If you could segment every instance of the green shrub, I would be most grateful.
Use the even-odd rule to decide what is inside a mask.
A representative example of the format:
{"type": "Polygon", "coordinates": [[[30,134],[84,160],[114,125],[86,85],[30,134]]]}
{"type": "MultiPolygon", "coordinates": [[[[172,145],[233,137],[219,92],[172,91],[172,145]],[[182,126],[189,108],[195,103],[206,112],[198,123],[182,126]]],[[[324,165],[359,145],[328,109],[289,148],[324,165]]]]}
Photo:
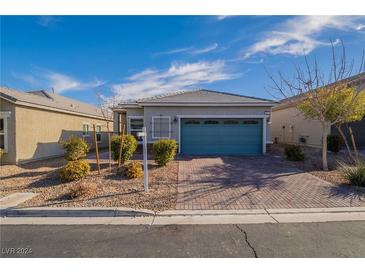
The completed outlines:
{"type": "Polygon", "coordinates": [[[358,186],[365,187],[365,162],[361,162],[353,166],[342,166],[342,170],[344,174],[345,178],[347,178],[350,182],[353,185],[358,186]]]}
{"type": "Polygon", "coordinates": [[[90,173],[90,167],[89,163],[85,160],[76,160],[74,161],[69,161],[60,171],[60,173],[61,181],[66,182],[68,182],[78,180],[84,177],[90,173]]]}
{"type": "Polygon", "coordinates": [[[4,151],[1,147],[0,149],[0,158],[3,156],[4,152],[4,151]]]}
{"type": "Polygon", "coordinates": [[[328,150],[334,152],[334,153],[338,153],[340,149],[343,144],[343,139],[338,135],[328,135],[327,140],[327,146],[328,150]]]}
{"type": "MultiPolygon", "coordinates": [[[[132,135],[124,135],[124,138],[121,157],[123,162],[124,162],[128,160],[132,157],[137,148],[137,142],[136,138],[132,135]]],[[[118,135],[114,135],[111,139],[111,148],[113,152],[114,160],[118,162],[119,155],[119,151],[122,137],[118,135]]]]}
{"type": "Polygon", "coordinates": [[[156,163],[161,166],[165,166],[169,161],[173,160],[176,154],[177,150],[177,144],[175,140],[167,139],[162,139],[157,141],[153,144],[152,149],[154,157],[156,163]]]}
{"type": "Polygon", "coordinates": [[[305,158],[304,154],[302,151],[301,147],[298,145],[286,145],[285,150],[285,154],[287,159],[291,161],[303,161],[305,158]]]}
{"type": "Polygon", "coordinates": [[[69,192],[70,196],[72,199],[88,195],[96,193],[97,189],[96,183],[90,182],[81,181],[74,184],[70,187],[69,192]]]}
{"type": "Polygon", "coordinates": [[[127,165],[126,164],[125,171],[125,175],[129,178],[131,179],[141,177],[143,176],[143,173],[142,164],[138,162],[132,162],[127,165]]]}
{"type": "Polygon", "coordinates": [[[65,159],[69,161],[73,161],[85,158],[86,157],[89,150],[89,146],[82,138],[75,136],[70,136],[68,140],[64,141],[60,141],[62,146],[65,150],[65,159]]]}

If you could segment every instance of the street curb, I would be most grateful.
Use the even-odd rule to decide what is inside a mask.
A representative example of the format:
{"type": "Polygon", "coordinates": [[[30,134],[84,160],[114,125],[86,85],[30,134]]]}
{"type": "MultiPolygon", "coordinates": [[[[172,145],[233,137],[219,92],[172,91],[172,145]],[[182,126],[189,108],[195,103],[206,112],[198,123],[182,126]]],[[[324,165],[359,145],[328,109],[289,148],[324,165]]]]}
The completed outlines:
{"type": "Polygon", "coordinates": [[[14,208],[1,209],[1,225],[80,225],[84,224],[93,225],[147,225],[151,226],[160,225],[180,225],[213,224],[244,224],[287,223],[321,222],[342,221],[365,221],[365,207],[352,207],[342,208],[312,208],[290,209],[264,209],[242,210],[170,210],[156,213],[149,210],[139,210],[127,208],[35,208],[16,209],[14,208]]]}
{"type": "Polygon", "coordinates": [[[121,207],[111,208],[93,207],[89,207],[81,208],[83,207],[67,208],[45,207],[32,207],[28,208],[0,208],[0,217],[44,217],[48,218],[53,217],[121,217],[154,216],[156,212],[149,210],[141,210],[130,208],[121,207]]]}

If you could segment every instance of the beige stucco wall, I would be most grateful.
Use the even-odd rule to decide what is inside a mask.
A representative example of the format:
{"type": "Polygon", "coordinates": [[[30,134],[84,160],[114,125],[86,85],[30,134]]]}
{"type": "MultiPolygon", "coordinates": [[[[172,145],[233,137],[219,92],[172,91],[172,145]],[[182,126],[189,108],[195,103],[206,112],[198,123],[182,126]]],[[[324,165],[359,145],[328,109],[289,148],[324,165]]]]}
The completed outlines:
{"type": "MultiPolygon", "coordinates": [[[[58,141],[67,139],[69,136],[74,135],[82,137],[82,133],[83,123],[90,123],[90,136],[84,138],[91,146],[92,150],[94,148],[93,143],[93,139],[92,124],[100,124],[102,127],[102,142],[98,144],[100,148],[107,146],[108,142],[108,137],[106,123],[103,119],[98,119],[50,111],[27,107],[21,106],[16,106],[15,124],[16,156],[16,162],[27,161],[63,155],[64,152],[58,141]]],[[[112,122],[110,122],[110,127],[112,126],[112,122]]]]}
{"type": "MultiPolygon", "coordinates": [[[[153,107],[149,106],[144,108],[144,110],[140,110],[133,109],[132,112],[129,108],[127,111],[127,116],[144,116],[144,122],[148,135],[148,142],[156,141],[152,137],[152,116],[171,116],[171,138],[178,141],[179,132],[178,127],[179,127],[178,122],[174,122],[174,118],[178,115],[265,115],[265,111],[270,111],[271,107],[153,107]]],[[[267,124],[267,136],[266,138],[269,142],[271,139],[271,135],[270,124],[267,124]]]]}
{"type": "Polygon", "coordinates": [[[289,107],[291,108],[279,109],[273,109],[272,114],[272,140],[274,141],[276,137],[279,143],[288,143],[299,144],[299,138],[304,137],[306,138],[306,145],[311,146],[318,147],[322,147],[322,126],[318,121],[306,119],[298,110],[296,107],[289,107]]]}
{"type": "Polygon", "coordinates": [[[15,138],[14,138],[16,134],[15,127],[15,105],[4,100],[0,98],[0,111],[4,111],[5,112],[9,111],[11,116],[7,118],[8,134],[7,138],[8,142],[8,152],[3,155],[1,159],[1,163],[15,162],[16,158],[16,147],[15,138]]]}

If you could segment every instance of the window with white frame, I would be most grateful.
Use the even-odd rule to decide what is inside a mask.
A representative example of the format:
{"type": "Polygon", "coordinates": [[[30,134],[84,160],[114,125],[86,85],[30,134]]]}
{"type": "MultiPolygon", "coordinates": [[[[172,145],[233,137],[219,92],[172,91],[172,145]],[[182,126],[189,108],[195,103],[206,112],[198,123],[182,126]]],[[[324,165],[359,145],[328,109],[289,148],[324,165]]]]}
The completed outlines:
{"type": "Polygon", "coordinates": [[[99,144],[102,140],[101,129],[101,125],[96,125],[95,129],[96,133],[96,139],[99,144]]]}
{"type": "Polygon", "coordinates": [[[90,136],[90,131],[89,133],[90,129],[90,124],[87,123],[83,123],[83,134],[82,132],[83,137],[86,137],[90,136]]]}
{"type": "Polygon", "coordinates": [[[3,149],[4,153],[7,153],[8,151],[8,131],[7,120],[10,115],[10,112],[0,112],[0,148],[3,149]]]}
{"type": "Polygon", "coordinates": [[[171,137],[171,117],[169,116],[153,116],[152,119],[152,138],[155,139],[159,139],[166,138],[170,139],[171,137]]]}
{"type": "Polygon", "coordinates": [[[133,135],[138,141],[142,141],[142,138],[137,136],[138,132],[142,132],[142,129],[144,125],[144,121],[143,116],[134,116],[132,117],[128,117],[129,121],[129,134],[133,135]]]}

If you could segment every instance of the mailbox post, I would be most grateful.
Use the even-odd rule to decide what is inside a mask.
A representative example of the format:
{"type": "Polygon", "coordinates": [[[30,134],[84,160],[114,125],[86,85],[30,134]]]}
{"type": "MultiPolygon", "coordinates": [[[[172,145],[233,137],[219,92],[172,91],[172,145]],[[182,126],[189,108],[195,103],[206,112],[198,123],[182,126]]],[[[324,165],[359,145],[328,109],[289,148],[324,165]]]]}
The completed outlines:
{"type": "Polygon", "coordinates": [[[138,133],[138,137],[142,137],[143,141],[143,156],[144,174],[144,189],[146,193],[148,190],[148,169],[147,152],[147,140],[146,127],[143,127],[141,132],[138,133]]]}

